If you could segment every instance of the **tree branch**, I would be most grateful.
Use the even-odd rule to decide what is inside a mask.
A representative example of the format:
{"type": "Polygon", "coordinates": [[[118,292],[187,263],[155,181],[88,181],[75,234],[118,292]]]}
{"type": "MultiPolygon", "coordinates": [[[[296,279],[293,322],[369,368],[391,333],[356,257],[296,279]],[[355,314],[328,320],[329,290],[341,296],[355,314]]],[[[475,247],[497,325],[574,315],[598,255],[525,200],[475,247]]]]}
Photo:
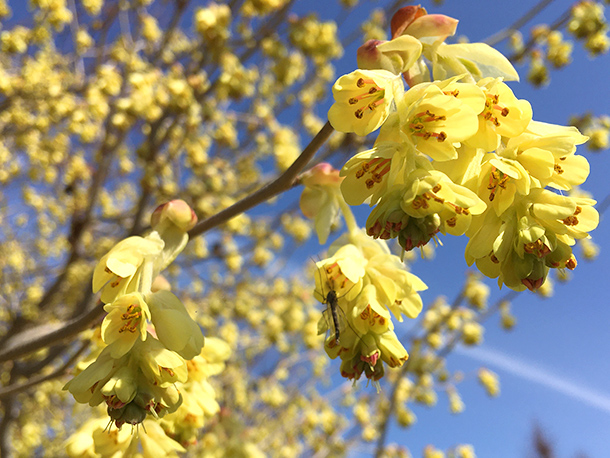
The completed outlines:
{"type": "Polygon", "coordinates": [[[326,141],[330,136],[334,130],[328,121],[311,141],[292,165],[280,176],[277,179],[250,195],[224,210],[198,223],[189,233],[189,238],[194,238],[244,212],[257,205],[294,186],[296,179],[301,171],[313,157],[317,151],[326,141]]]}

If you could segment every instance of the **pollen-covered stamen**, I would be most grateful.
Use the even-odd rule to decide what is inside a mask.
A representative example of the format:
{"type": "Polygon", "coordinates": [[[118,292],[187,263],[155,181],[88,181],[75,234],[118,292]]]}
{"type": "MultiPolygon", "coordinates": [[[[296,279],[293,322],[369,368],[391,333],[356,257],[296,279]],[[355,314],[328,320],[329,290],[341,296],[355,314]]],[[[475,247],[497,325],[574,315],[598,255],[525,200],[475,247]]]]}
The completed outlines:
{"type": "Polygon", "coordinates": [[[413,201],[411,205],[415,209],[419,209],[423,208],[424,209],[428,209],[429,207],[428,201],[422,196],[417,196],[413,201]]]}
{"type": "Polygon", "coordinates": [[[370,304],[360,313],[360,318],[364,321],[368,323],[369,327],[375,326],[376,324],[383,325],[385,324],[385,318],[378,314],[378,313],[371,309],[370,304]]]}
{"type": "Polygon", "coordinates": [[[138,304],[132,304],[127,307],[127,312],[121,315],[121,320],[127,322],[117,331],[120,333],[127,331],[134,333],[139,327],[141,321],[142,315],[141,309],[138,304]]]}
{"type": "Polygon", "coordinates": [[[524,251],[527,253],[534,254],[539,258],[543,258],[552,251],[550,249],[540,238],[534,242],[524,244],[524,251]]]}
{"type": "Polygon", "coordinates": [[[563,223],[568,226],[575,226],[579,224],[579,221],[577,217],[582,211],[581,207],[577,206],[575,210],[573,215],[566,218],[562,220],[563,223]]]}
{"type": "Polygon", "coordinates": [[[173,377],[175,376],[175,372],[170,368],[159,366],[158,367],[160,371],[164,371],[168,373],[171,377],[173,377]]]}
{"type": "Polygon", "coordinates": [[[389,172],[390,168],[391,159],[375,158],[370,161],[363,163],[360,170],[356,171],[356,178],[360,179],[366,175],[365,182],[366,188],[371,189],[376,184],[382,182],[384,176],[389,172]]]}
{"type": "Polygon", "coordinates": [[[565,267],[569,269],[570,270],[574,270],[577,266],[577,262],[575,258],[573,257],[571,257],[566,263],[565,267]]]}
{"type": "Polygon", "coordinates": [[[334,290],[341,289],[345,288],[349,281],[345,275],[343,274],[339,265],[336,261],[335,263],[328,265],[325,267],[327,279],[327,284],[330,289],[334,290]]]}
{"type": "Polygon", "coordinates": [[[509,115],[509,109],[498,104],[499,100],[499,95],[487,94],[486,98],[485,107],[482,113],[483,118],[493,123],[496,127],[500,126],[500,122],[498,120],[498,115],[505,117],[509,115]]]}
{"type": "Polygon", "coordinates": [[[457,219],[455,216],[446,220],[446,225],[450,227],[455,227],[457,223],[457,219]]]}
{"type": "Polygon", "coordinates": [[[509,180],[509,176],[504,174],[503,172],[494,167],[490,173],[489,184],[486,188],[491,191],[489,197],[490,202],[494,200],[495,196],[498,191],[498,188],[505,189],[507,184],[509,180]]]}
{"type": "Polygon", "coordinates": [[[355,105],[364,101],[365,104],[357,109],[354,113],[357,119],[362,119],[366,110],[374,111],[376,107],[384,103],[385,91],[384,89],[377,85],[373,79],[359,78],[356,83],[357,88],[363,89],[363,92],[353,97],[349,98],[348,103],[351,105],[355,105]]]}
{"type": "Polygon", "coordinates": [[[456,89],[452,91],[443,91],[444,94],[450,96],[456,97],[457,98],[459,94],[459,90],[457,89],[456,89]]]}
{"type": "Polygon", "coordinates": [[[554,172],[558,174],[562,174],[564,171],[560,165],[559,164],[555,164],[554,167],[554,172]]]}
{"type": "Polygon", "coordinates": [[[425,140],[432,138],[434,138],[441,143],[447,139],[447,134],[443,131],[436,132],[435,130],[430,128],[430,123],[434,122],[445,121],[447,117],[443,115],[437,116],[428,110],[421,112],[415,115],[409,124],[409,127],[414,136],[421,137],[425,140]]]}

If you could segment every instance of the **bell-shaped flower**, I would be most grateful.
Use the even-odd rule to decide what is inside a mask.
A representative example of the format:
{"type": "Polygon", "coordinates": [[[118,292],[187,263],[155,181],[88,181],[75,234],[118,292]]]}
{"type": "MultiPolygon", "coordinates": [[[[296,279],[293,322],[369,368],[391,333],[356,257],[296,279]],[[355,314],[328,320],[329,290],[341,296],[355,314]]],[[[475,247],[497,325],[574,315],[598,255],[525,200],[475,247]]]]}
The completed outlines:
{"type": "Polygon", "coordinates": [[[406,140],[413,148],[437,161],[445,161],[457,158],[456,146],[473,136],[478,131],[478,123],[477,114],[471,107],[469,103],[462,102],[459,98],[447,94],[435,84],[429,84],[423,91],[417,86],[409,90],[397,104],[401,119],[401,131],[406,134],[406,140]]]}
{"type": "Polygon", "coordinates": [[[175,352],[168,349],[158,340],[153,337],[149,334],[144,342],[137,340],[130,355],[136,362],[147,380],[159,387],[164,388],[176,382],[185,382],[188,377],[188,372],[185,360],[175,352]]]}
{"type": "Polygon", "coordinates": [[[374,238],[380,238],[385,240],[397,237],[402,229],[408,224],[410,216],[405,213],[401,206],[403,200],[404,188],[402,185],[395,185],[388,190],[374,209],[370,213],[366,223],[367,234],[374,238]]]}
{"type": "Polygon", "coordinates": [[[386,306],[400,322],[403,314],[410,318],[416,318],[422,310],[422,302],[418,292],[428,289],[426,284],[418,277],[405,269],[403,263],[398,256],[387,253],[380,252],[370,258],[366,268],[367,274],[371,282],[375,287],[378,300],[386,306]]]}
{"type": "Polygon", "coordinates": [[[106,404],[112,409],[117,409],[122,407],[131,402],[136,396],[138,389],[138,380],[137,373],[131,365],[126,365],[120,367],[100,388],[100,392],[104,397],[106,404]]]}
{"type": "Polygon", "coordinates": [[[339,215],[341,194],[340,189],[340,185],[343,180],[339,175],[339,171],[335,169],[329,163],[320,163],[301,175],[301,183],[304,187],[300,200],[300,207],[303,214],[308,218],[313,220],[320,244],[326,243],[331,227],[337,220],[339,215]]]}
{"type": "Polygon", "coordinates": [[[444,174],[435,170],[416,169],[408,178],[403,197],[402,208],[407,214],[415,218],[424,218],[430,215],[437,214],[441,221],[440,230],[454,235],[462,235],[469,228],[472,216],[480,214],[486,209],[486,205],[475,193],[464,187],[454,183],[444,174]]]}
{"type": "Polygon", "coordinates": [[[370,332],[377,334],[381,334],[391,327],[393,328],[389,311],[385,306],[381,305],[378,299],[378,292],[376,287],[372,284],[368,284],[363,289],[361,293],[355,300],[351,312],[355,329],[361,336],[370,332]]]}
{"type": "Polygon", "coordinates": [[[407,151],[402,143],[384,142],[375,145],[372,149],[357,154],[347,161],[339,174],[345,178],[341,184],[341,191],[346,202],[350,205],[359,205],[370,198],[370,204],[374,205],[386,192],[389,185],[395,183],[402,171],[407,159],[407,151]]]}
{"type": "Polygon", "coordinates": [[[573,245],[576,239],[581,239],[589,236],[589,232],[596,228],[599,222],[599,214],[593,206],[597,202],[591,199],[561,196],[550,191],[542,189],[536,189],[528,196],[532,203],[530,211],[533,216],[541,225],[557,234],[560,238],[563,237],[568,245],[573,245]]]}
{"type": "Polygon", "coordinates": [[[143,265],[147,259],[151,277],[152,275],[152,260],[161,253],[165,244],[159,237],[152,235],[146,238],[135,236],[129,237],[119,242],[105,255],[101,258],[93,273],[93,293],[102,290],[101,299],[103,303],[112,303],[117,296],[137,291],[143,265]]]}
{"type": "MultiPolygon", "coordinates": [[[[414,275],[409,273],[398,257],[392,254],[384,241],[371,239],[362,232],[353,231],[338,239],[330,248],[331,258],[318,263],[319,274],[316,280],[315,297],[325,304],[330,290],[336,291],[336,307],[345,321],[338,334],[330,335],[325,344],[326,353],[332,358],[340,356],[343,361],[341,368],[342,374],[346,377],[356,379],[363,373],[368,377],[376,380],[383,375],[383,367],[378,363],[379,359],[390,361],[405,360],[384,354],[377,343],[378,337],[384,335],[393,329],[390,311],[400,319],[402,312],[413,319],[421,311],[422,303],[417,292],[426,288],[425,284],[414,275]],[[327,279],[326,283],[321,282],[324,275],[327,279]],[[320,272],[321,267],[326,269],[320,272]]],[[[327,320],[323,317],[318,324],[319,333],[325,332],[329,327],[327,320]]]]}
{"type": "Polygon", "coordinates": [[[366,261],[363,259],[362,254],[358,247],[352,244],[342,245],[331,257],[315,263],[319,273],[316,276],[316,297],[321,303],[326,303],[326,296],[329,291],[335,291],[338,297],[343,297],[347,300],[351,300],[359,294],[362,288],[362,279],[365,273],[364,267],[366,261]]]}
{"type": "Polygon", "coordinates": [[[481,148],[488,152],[496,150],[500,143],[500,137],[515,137],[524,132],[532,119],[532,109],[530,103],[526,100],[520,100],[515,97],[511,89],[499,78],[485,78],[478,83],[485,93],[486,98],[484,110],[478,114],[478,130],[475,135],[465,141],[467,145],[476,148],[481,148]]]}
{"type": "Polygon", "coordinates": [[[232,351],[228,343],[216,337],[209,337],[205,339],[205,344],[199,356],[195,357],[188,363],[189,375],[189,380],[200,380],[220,373],[224,370],[226,361],[230,358],[232,351]]]}
{"type": "Polygon", "coordinates": [[[386,70],[357,70],[349,74],[344,75],[337,80],[332,89],[335,102],[331,107],[328,113],[329,122],[336,130],[348,133],[353,132],[360,136],[364,136],[379,128],[387,118],[396,98],[400,98],[404,92],[404,88],[401,77],[386,70]]]}
{"type": "Polygon", "coordinates": [[[584,157],[574,154],[577,146],[587,141],[588,137],[581,135],[577,128],[548,124],[532,121],[524,133],[516,137],[509,139],[502,154],[507,157],[510,153],[521,162],[528,171],[540,181],[542,187],[547,186],[562,190],[569,190],[585,181],[590,171],[589,163],[584,157]]]}
{"type": "Polygon", "coordinates": [[[152,458],[162,456],[169,457],[174,456],[178,456],[178,454],[187,451],[179,443],[168,436],[158,422],[150,420],[146,420],[143,424],[143,428],[147,433],[139,436],[139,439],[142,446],[142,458],[152,458]]]}
{"type": "Polygon", "coordinates": [[[168,291],[157,291],[159,292],[147,294],[146,299],[150,309],[151,320],[155,328],[156,335],[160,342],[168,349],[178,354],[183,358],[187,360],[199,355],[204,344],[204,337],[200,327],[190,316],[183,303],[172,293],[168,291]]]}
{"type": "Polygon", "coordinates": [[[77,402],[84,403],[89,403],[92,407],[99,404],[104,400],[103,396],[100,392],[100,388],[122,367],[127,365],[129,358],[128,356],[116,359],[111,356],[111,349],[107,346],[100,354],[95,361],[64,385],[63,389],[68,391],[73,395],[77,402]]]}
{"type": "Polygon", "coordinates": [[[119,297],[113,302],[104,306],[104,309],[108,314],[102,323],[101,331],[103,340],[111,349],[111,354],[113,358],[119,358],[124,355],[130,350],[137,339],[145,339],[147,334],[147,321],[150,320],[150,312],[148,306],[140,293],[131,293],[119,297]]]}
{"type": "MultiPolygon", "coordinates": [[[[502,215],[506,210],[512,206],[517,194],[524,196],[528,195],[532,187],[532,182],[533,178],[519,161],[498,156],[494,153],[490,153],[485,156],[481,169],[478,187],[478,194],[489,206],[493,208],[498,216],[502,215]]],[[[539,181],[535,181],[533,185],[539,185],[539,181]]]]}

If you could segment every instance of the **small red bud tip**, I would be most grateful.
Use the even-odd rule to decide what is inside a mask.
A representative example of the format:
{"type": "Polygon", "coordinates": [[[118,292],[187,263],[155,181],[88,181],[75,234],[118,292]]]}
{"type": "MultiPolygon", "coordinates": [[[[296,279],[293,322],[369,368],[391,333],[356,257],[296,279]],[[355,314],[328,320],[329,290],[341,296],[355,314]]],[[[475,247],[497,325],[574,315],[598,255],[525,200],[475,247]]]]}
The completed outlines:
{"type": "Polygon", "coordinates": [[[318,164],[302,174],[301,179],[301,183],[306,186],[314,186],[337,185],[344,179],[339,176],[339,170],[335,169],[331,164],[324,162],[318,164]]]}
{"type": "Polygon", "coordinates": [[[529,290],[533,292],[537,291],[542,285],[544,282],[544,278],[534,279],[527,278],[521,280],[522,282],[528,289],[529,290]]]}
{"type": "Polygon", "coordinates": [[[392,39],[402,35],[403,31],[416,19],[427,14],[427,10],[419,5],[410,5],[412,6],[407,6],[400,9],[394,14],[391,20],[391,31],[392,39]]]}

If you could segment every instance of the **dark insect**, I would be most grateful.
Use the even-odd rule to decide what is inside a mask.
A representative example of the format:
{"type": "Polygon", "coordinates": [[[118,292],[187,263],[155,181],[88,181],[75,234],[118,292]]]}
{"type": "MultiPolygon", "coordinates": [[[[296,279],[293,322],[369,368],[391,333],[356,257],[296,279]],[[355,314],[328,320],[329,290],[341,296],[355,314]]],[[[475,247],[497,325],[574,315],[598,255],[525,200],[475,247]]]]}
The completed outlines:
{"type": "Polygon", "coordinates": [[[330,290],[326,296],[324,302],[329,307],[333,323],[335,337],[335,341],[339,344],[340,332],[339,321],[337,309],[339,308],[337,294],[335,290],[330,290]]]}

